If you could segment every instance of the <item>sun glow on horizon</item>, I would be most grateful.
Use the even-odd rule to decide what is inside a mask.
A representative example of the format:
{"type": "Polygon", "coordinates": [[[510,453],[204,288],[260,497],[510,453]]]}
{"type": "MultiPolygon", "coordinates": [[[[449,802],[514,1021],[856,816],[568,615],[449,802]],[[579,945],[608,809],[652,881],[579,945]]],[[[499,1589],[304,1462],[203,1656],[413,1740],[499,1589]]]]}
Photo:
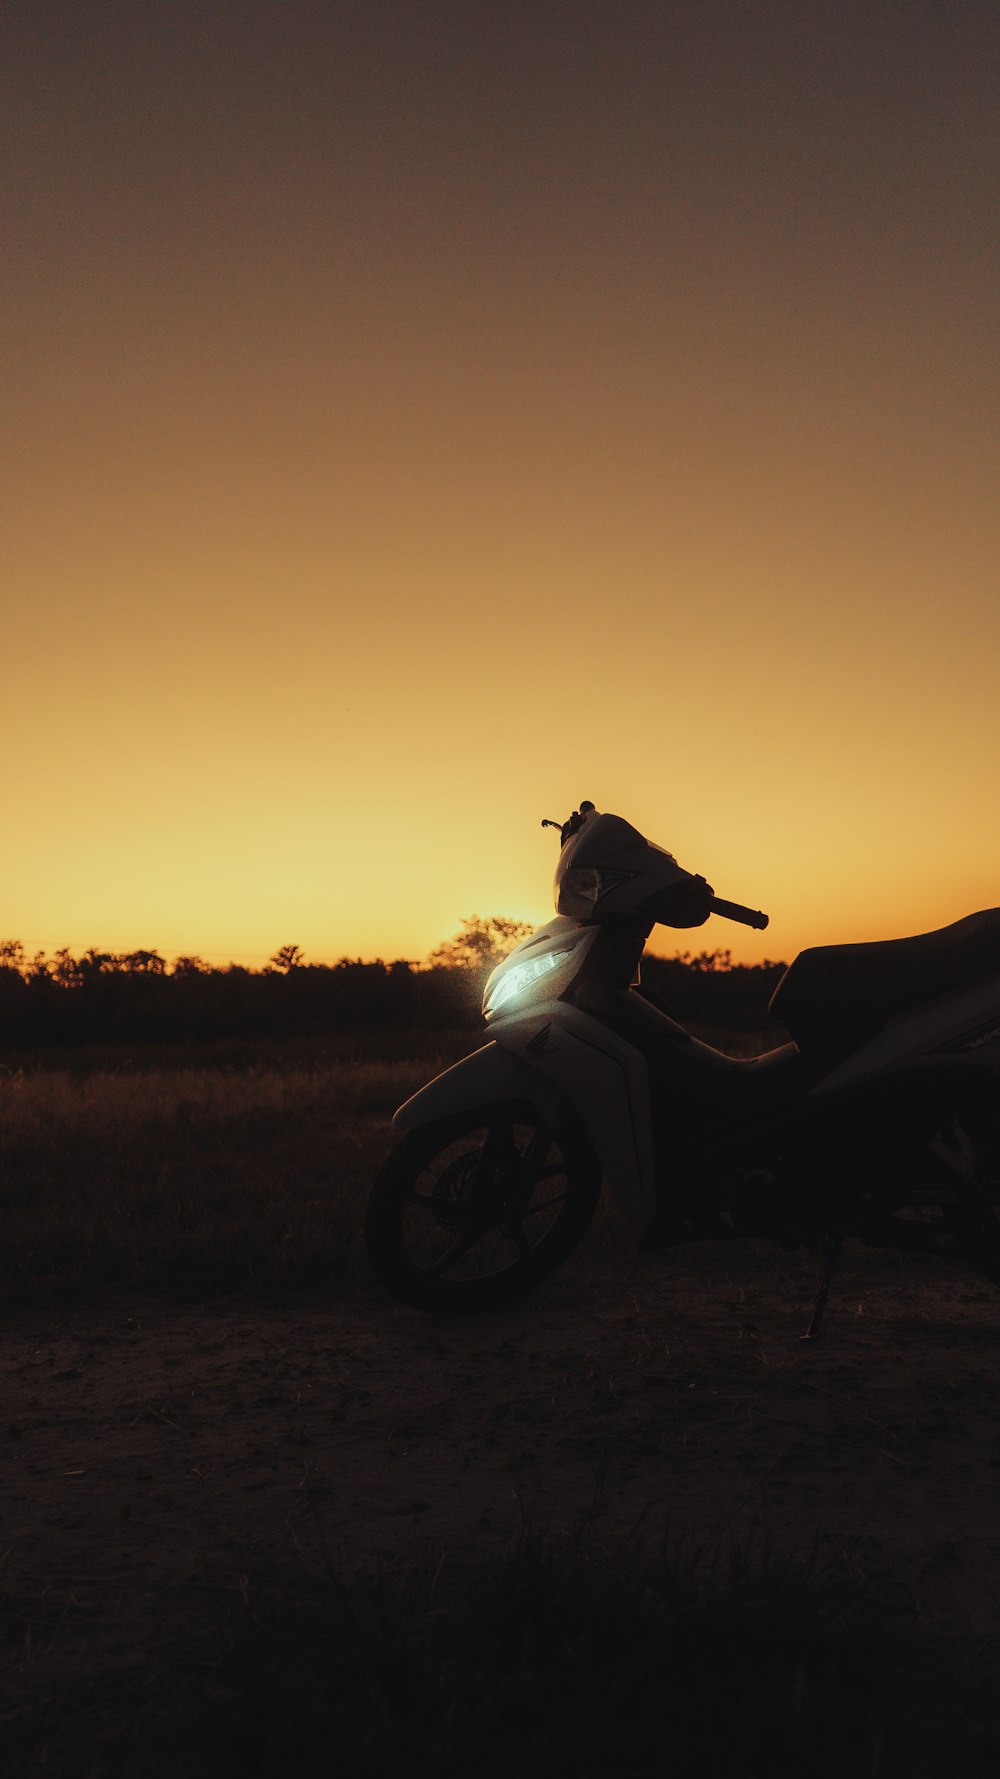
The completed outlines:
{"type": "Polygon", "coordinates": [[[4,857],[0,934],[50,952],[62,945],[263,961],[285,942],[313,957],[423,958],[470,914],[549,919],[556,843],[538,824],[587,799],[623,815],[725,894],[771,914],[763,935],[715,920],[693,933],[657,929],[656,950],[729,948],[737,959],[790,958],[802,946],[923,931],[1000,902],[1000,840],[993,817],[1000,508],[996,500],[999,263],[995,204],[997,15],[973,41],[959,15],[859,5],[788,27],[787,8],[626,8],[620,28],[558,0],[544,16],[445,5],[432,19],[401,14],[391,42],[372,19],[313,6],[216,8],[195,34],[186,13],[111,0],[51,33],[31,12],[7,19],[16,158],[10,268],[5,537],[4,857]]]}

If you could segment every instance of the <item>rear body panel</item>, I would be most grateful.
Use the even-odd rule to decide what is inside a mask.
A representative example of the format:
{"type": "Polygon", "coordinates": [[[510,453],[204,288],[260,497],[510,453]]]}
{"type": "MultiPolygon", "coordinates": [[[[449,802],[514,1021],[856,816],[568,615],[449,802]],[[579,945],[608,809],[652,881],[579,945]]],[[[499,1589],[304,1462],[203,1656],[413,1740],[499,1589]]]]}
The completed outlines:
{"type": "Polygon", "coordinates": [[[884,1028],[813,1086],[812,1098],[910,1067],[922,1057],[968,1049],[984,1065],[994,1054],[1000,1066],[1000,976],[994,976],[926,1003],[886,1021],[884,1028]]]}

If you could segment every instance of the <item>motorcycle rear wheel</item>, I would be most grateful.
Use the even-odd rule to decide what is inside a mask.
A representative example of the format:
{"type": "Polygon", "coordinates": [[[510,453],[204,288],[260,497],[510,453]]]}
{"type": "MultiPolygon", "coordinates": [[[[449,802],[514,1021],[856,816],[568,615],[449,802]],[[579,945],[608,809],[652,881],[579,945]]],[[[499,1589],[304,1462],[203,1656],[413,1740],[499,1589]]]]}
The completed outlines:
{"type": "Polygon", "coordinates": [[[413,1131],[391,1154],[375,1182],[365,1215],[364,1238],[368,1262],[385,1289],[400,1301],[432,1313],[467,1314],[503,1307],[545,1279],[569,1256],[589,1226],[600,1195],[601,1171],[583,1133],[573,1126],[555,1135],[536,1108],[511,1102],[474,1109],[413,1131]]]}

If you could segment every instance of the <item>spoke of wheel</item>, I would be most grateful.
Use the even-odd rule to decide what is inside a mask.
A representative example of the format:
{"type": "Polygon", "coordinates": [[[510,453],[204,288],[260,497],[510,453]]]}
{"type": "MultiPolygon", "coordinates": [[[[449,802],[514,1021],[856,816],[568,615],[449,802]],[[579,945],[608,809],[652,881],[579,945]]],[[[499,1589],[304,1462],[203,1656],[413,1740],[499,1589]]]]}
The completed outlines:
{"type": "Polygon", "coordinates": [[[543,1211],[548,1209],[555,1205],[564,1203],[567,1196],[565,1192],[536,1205],[529,1205],[521,1216],[527,1216],[536,1215],[543,1211]]]}
{"type": "Polygon", "coordinates": [[[548,1130],[536,1130],[530,1139],[522,1157],[524,1167],[531,1170],[532,1177],[535,1181],[541,1176],[542,1168],[551,1144],[551,1139],[548,1130]]]}
{"type": "Polygon", "coordinates": [[[481,1150],[481,1159],[495,1165],[498,1160],[509,1160],[512,1154],[517,1155],[517,1150],[509,1122],[501,1121],[488,1127],[489,1135],[481,1150]]]}
{"type": "Polygon", "coordinates": [[[541,1170],[536,1177],[536,1183],[565,1173],[565,1164],[562,1160],[541,1170]]]}
{"type": "Polygon", "coordinates": [[[458,1259],[484,1235],[490,1226],[486,1225],[465,1232],[457,1238],[434,1264],[425,1270],[431,1276],[439,1275],[451,1264],[458,1259]]]}
{"type": "Polygon", "coordinates": [[[520,1221],[514,1225],[506,1226],[505,1231],[516,1246],[523,1257],[528,1256],[531,1252],[531,1248],[524,1231],[522,1223],[520,1221]]]}

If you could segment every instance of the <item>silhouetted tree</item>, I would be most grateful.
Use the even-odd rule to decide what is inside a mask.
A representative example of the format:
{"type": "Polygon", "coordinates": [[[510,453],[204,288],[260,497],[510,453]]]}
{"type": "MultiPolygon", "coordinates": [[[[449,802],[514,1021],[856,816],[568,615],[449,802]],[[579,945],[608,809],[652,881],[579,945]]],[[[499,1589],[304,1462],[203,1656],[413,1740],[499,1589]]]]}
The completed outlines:
{"type": "Polygon", "coordinates": [[[67,987],[78,986],[84,977],[80,965],[72,956],[68,948],[62,947],[56,951],[52,965],[51,974],[54,980],[62,986],[67,987]]]}
{"type": "Polygon", "coordinates": [[[21,998],[27,991],[26,966],[23,947],[19,941],[8,940],[0,942],[0,1009],[16,1018],[21,998]]]}
{"type": "Polygon", "coordinates": [[[157,951],[138,950],[121,956],[118,960],[119,966],[130,973],[153,976],[164,976],[166,969],[165,961],[157,951]]]}
{"type": "Polygon", "coordinates": [[[718,949],[711,952],[704,951],[693,955],[688,952],[678,952],[672,961],[697,974],[715,974],[729,972],[733,969],[731,951],[718,949]]]}
{"type": "Polygon", "coordinates": [[[462,931],[430,953],[428,961],[431,967],[457,968],[482,972],[490,970],[533,930],[529,924],[505,917],[491,917],[487,920],[475,915],[462,920],[462,931]]]}
{"type": "Polygon", "coordinates": [[[209,966],[198,955],[182,955],[174,959],[170,972],[172,976],[181,979],[206,975],[209,971],[209,966]]]}
{"type": "Polygon", "coordinates": [[[117,955],[98,951],[90,946],[78,963],[78,969],[85,978],[113,973],[122,967],[122,961],[117,955]]]}
{"type": "Polygon", "coordinates": [[[303,967],[305,960],[303,951],[298,945],[290,944],[281,945],[269,961],[271,969],[287,975],[290,971],[303,967]]]}

